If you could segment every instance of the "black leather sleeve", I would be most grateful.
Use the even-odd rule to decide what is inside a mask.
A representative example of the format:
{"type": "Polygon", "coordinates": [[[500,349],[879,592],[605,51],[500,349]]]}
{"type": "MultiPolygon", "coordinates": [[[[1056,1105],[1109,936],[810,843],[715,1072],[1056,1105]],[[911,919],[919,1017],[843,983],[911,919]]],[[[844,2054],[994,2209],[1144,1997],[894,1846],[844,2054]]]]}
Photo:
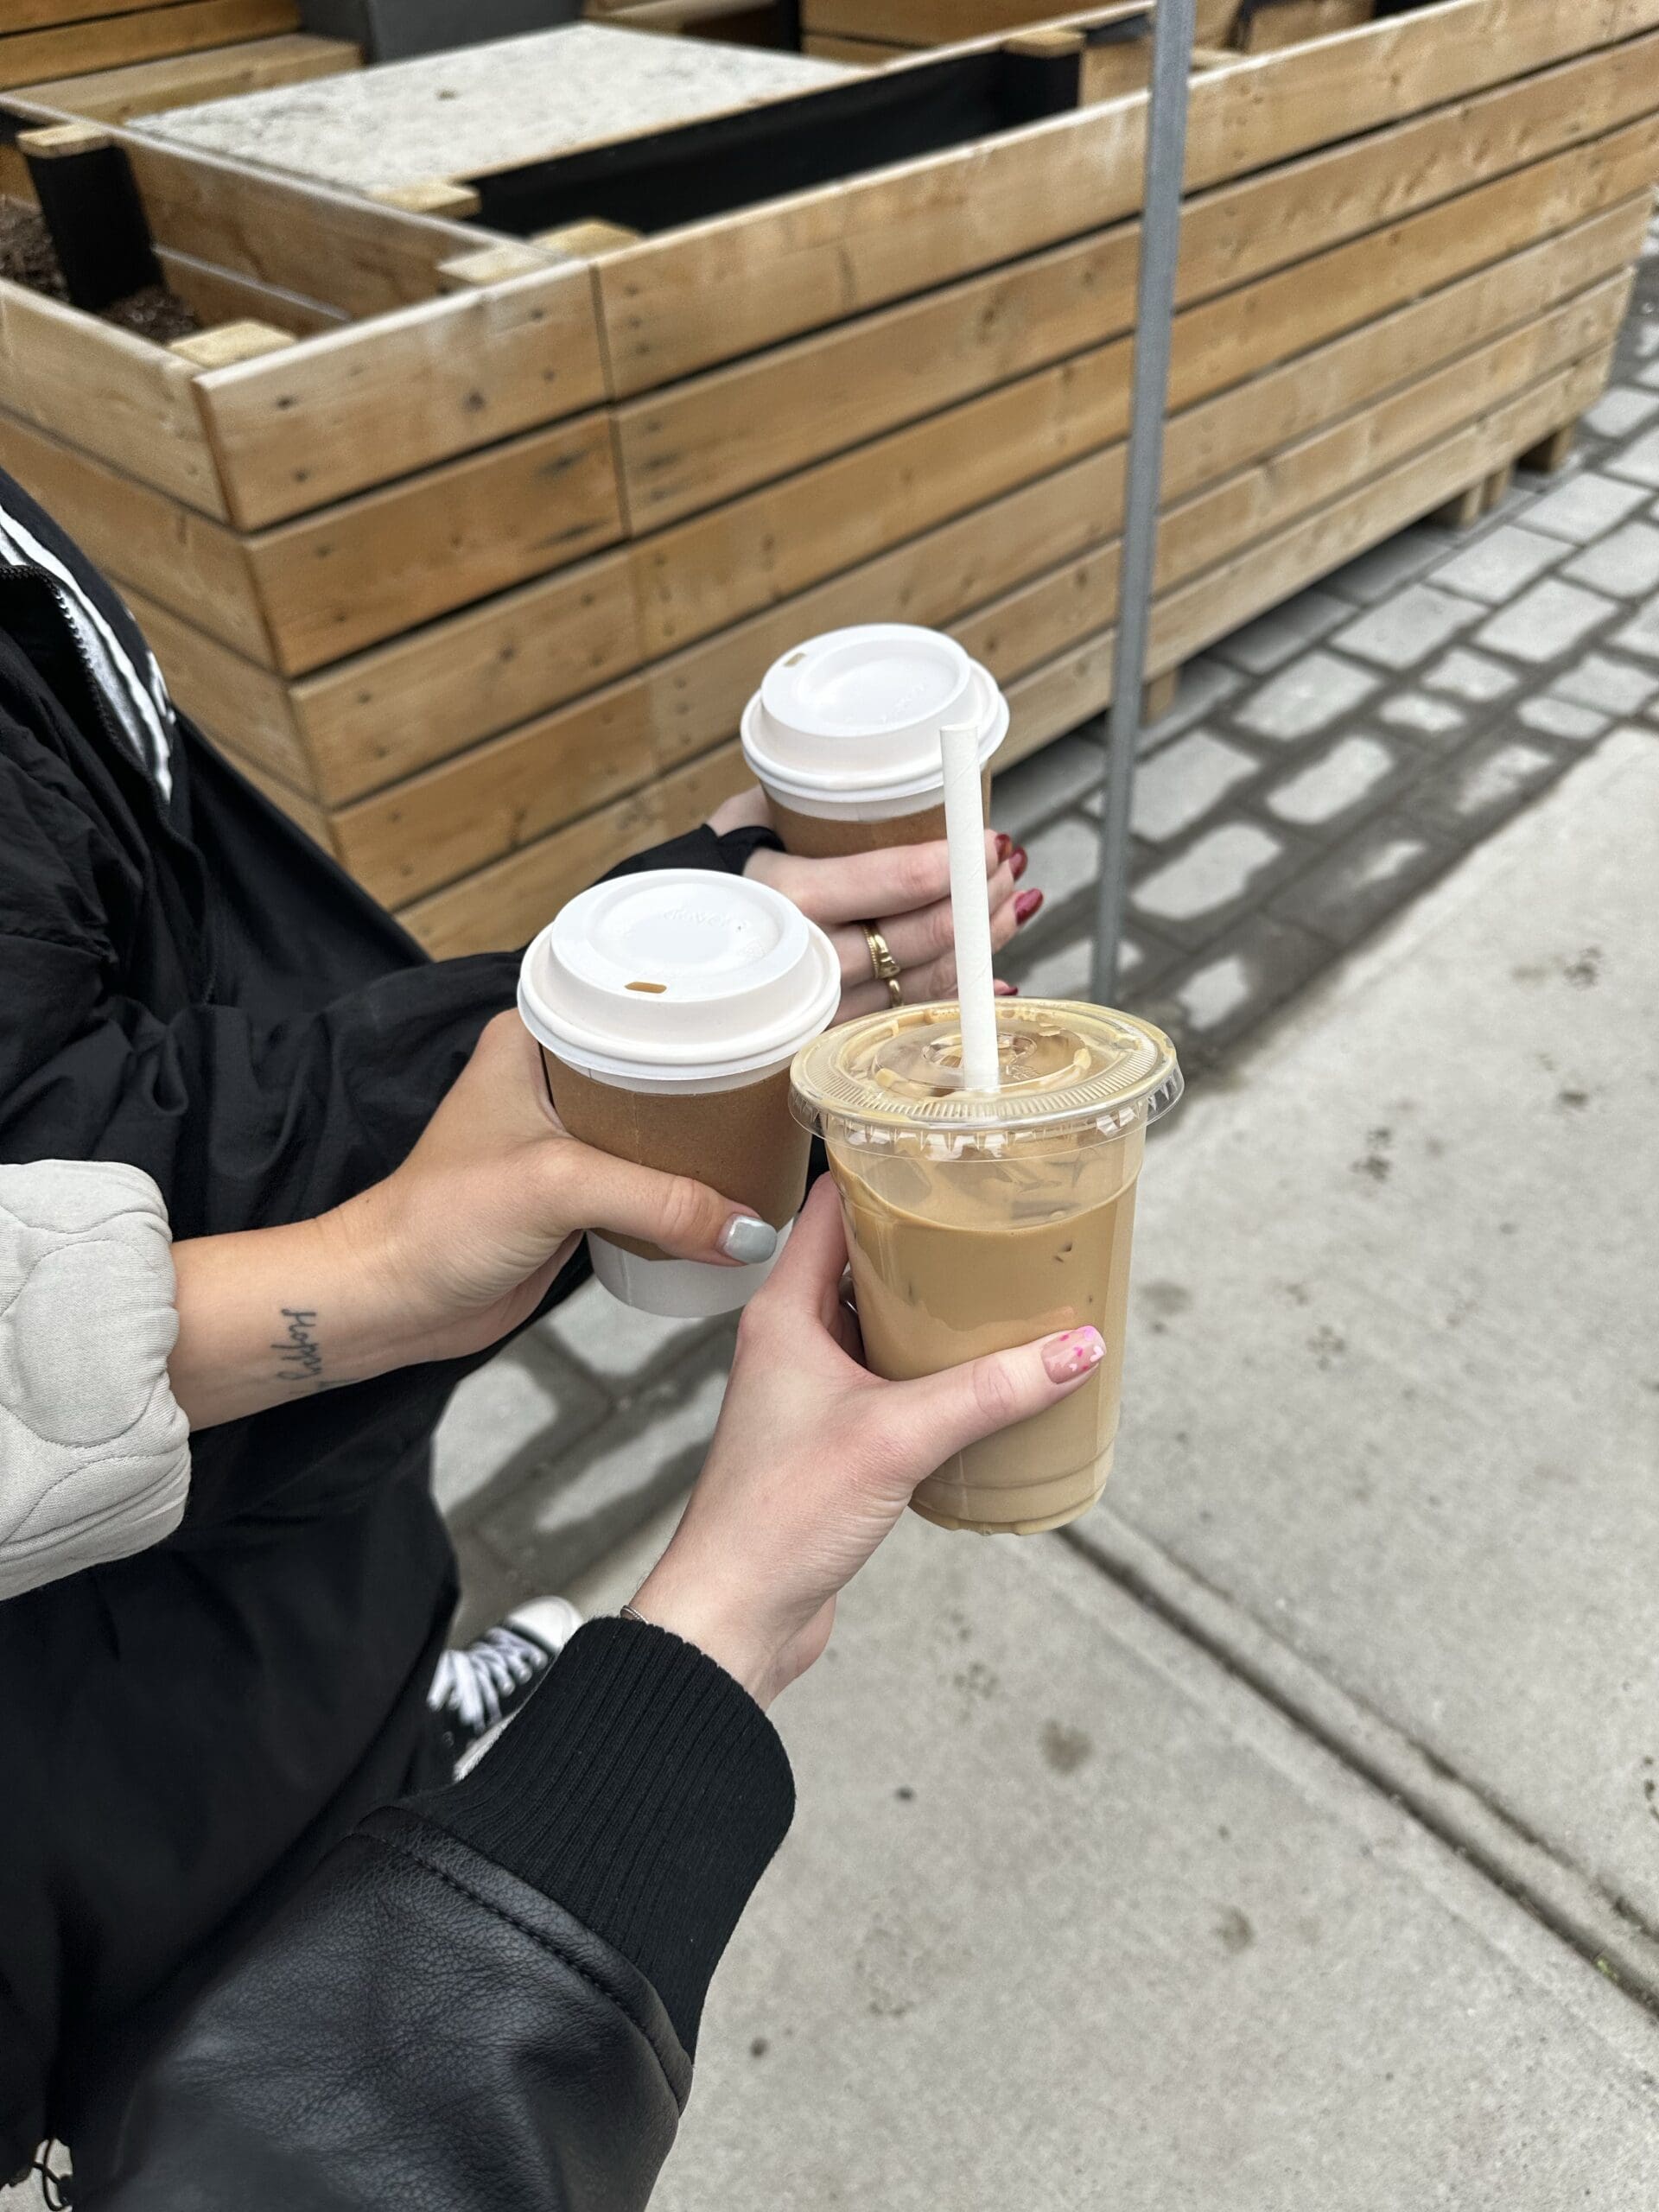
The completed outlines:
{"type": "Polygon", "coordinates": [[[691,2069],[651,1983],[618,1952],[534,1889],[417,1815],[393,1808],[372,1817],[339,1848],[287,1911],[202,2001],[141,2085],[127,2113],[116,2181],[77,2188],[75,2202],[109,2212],[625,2212],[645,2204],[673,2138],[691,2069]]]}

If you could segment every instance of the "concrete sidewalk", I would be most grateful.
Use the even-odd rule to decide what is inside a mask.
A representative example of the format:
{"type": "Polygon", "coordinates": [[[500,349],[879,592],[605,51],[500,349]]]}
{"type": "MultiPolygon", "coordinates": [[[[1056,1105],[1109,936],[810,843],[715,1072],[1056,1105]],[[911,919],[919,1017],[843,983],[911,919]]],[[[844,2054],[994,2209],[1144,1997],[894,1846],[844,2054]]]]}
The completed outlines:
{"type": "MultiPolygon", "coordinates": [[[[1659,1319],[1650,1255],[1658,988],[1659,739],[1617,736],[1281,1024],[1171,1125],[1147,1160],[1124,1432],[1110,1504],[1066,1538],[987,1544],[906,1523],[849,1596],[830,1656],[779,1708],[801,1790],[800,1815],[715,1985],[691,2113],[657,2201],[677,2212],[796,2205],[1148,2212],[1394,2212],[1426,2206],[1644,2212],[1659,2196],[1659,2025],[1649,2009],[1659,1846],[1655,1821],[1659,1319]]],[[[588,1580],[590,1603],[625,1597],[662,1525],[588,1580]]]]}

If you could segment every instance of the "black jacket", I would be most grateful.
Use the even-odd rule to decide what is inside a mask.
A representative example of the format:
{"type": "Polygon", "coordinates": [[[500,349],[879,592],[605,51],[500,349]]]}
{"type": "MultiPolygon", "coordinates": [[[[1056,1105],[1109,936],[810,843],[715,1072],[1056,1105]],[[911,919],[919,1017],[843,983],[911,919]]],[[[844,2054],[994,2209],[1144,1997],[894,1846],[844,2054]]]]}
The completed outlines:
{"type": "MultiPolygon", "coordinates": [[[[683,2052],[690,2048],[708,1971],[788,1817],[788,1773],[772,1732],[735,1684],[674,1641],[624,1623],[586,1630],[499,1749],[560,1777],[556,1797],[523,1781],[507,1795],[527,1824],[502,1837],[483,1764],[434,1850],[467,1856],[472,1884],[359,1840],[342,1864],[327,1856],[364,1815],[436,1780],[424,1695],[455,1598],[453,1558],[427,1484],[430,1433],[467,1361],[408,1370],[211,1430],[195,1440],[186,1522],[167,1543],[0,1606],[0,2174],[52,2130],[72,2142],[82,2202],[120,2171],[121,2203],[421,2202],[415,2175],[382,2163],[410,2133],[372,2120],[383,2063],[386,2098],[453,2112],[499,2140],[562,2125],[536,2063],[469,2035],[480,2072],[465,2094],[456,2052],[335,2037],[356,1974],[392,2008],[401,1948],[374,1946],[361,1870],[384,1861],[387,1930],[429,1889],[426,1951],[463,1977],[468,1948],[512,1924],[473,1901],[512,1882],[545,1883],[616,1961],[609,1986],[653,1978],[683,2052]],[[245,1994],[264,1962],[289,1988],[319,1929],[316,1961],[340,1961],[339,2003],[308,1989],[295,2045],[358,2086],[363,2166],[336,2141],[315,2174],[302,2120],[322,2105],[296,2085],[263,2155],[291,2162],[268,2199],[218,2170],[217,2196],[193,2200],[166,2160],[171,2096],[207,2096],[206,2036],[228,2082],[285,2078],[226,2025],[233,2016],[282,2041],[277,2012],[245,1994]],[[669,1838],[658,1881],[632,1882],[641,1857],[643,1811],[669,1838]],[[741,1745],[734,1773],[704,1760],[726,1733],[741,1745]],[[146,2072],[163,2042],[184,2072],[146,2072]],[[610,1794],[574,1786],[591,1765],[610,1794]],[[248,1948],[287,1899],[291,1916],[248,1948]]],[[[322,1211],[386,1173],[408,1151],[491,1014],[512,1001],[514,955],[436,963],[172,711],[142,638],[110,588],[10,480],[0,476],[0,1158],[96,1157],[130,1160],[156,1179],[179,1237],[285,1222],[322,1211]]],[[[573,2202],[638,2202],[639,2166],[626,2145],[665,2140],[637,2075],[600,2068],[588,2088],[611,2082],[617,2190],[573,2202]]],[[[702,831],[638,862],[741,868],[754,841],[702,831]]],[[[251,2151],[253,2122],[227,2101],[222,2145],[200,2112],[186,2133],[201,2171],[251,2151]]],[[[545,1893],[518,1939],[544,1963],[545,1893]]],[[[559,1983],[588,2018],[594,1985],[562,1968],[559,1983]]],[[[404,1834],[430,1832],[439,1799],[404,1834]]]]}

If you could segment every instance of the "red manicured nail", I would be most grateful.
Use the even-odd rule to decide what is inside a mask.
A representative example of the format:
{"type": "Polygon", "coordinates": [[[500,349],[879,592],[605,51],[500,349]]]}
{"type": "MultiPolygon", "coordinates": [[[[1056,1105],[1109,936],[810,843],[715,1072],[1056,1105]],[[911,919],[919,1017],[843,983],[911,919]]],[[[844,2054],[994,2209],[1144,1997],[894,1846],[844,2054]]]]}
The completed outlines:
{"type": "Polygon", "coordinates": [[[1034,889],[1020,893],[1014,902],[1014,912],[1017,924],[1023,925],[1037,913],[1045,901],[1043,891],[1034,889]]]}
{"type": "Polygon", "coordinates": [[[1022,878],[1029,864],[1028,850],[1022,847],[1014,847],[1008,857],[1011,873],[1016,881],[1022,878]]]}
{"type": "Polygon", "coordinates": [[[1056,1382],[1067,1382],[1087,1374],[1101,1363],[1106,1350],[1102,1335],[1091,1326],[1061,1333],[1046,1340],[1042,1346],[1043,1363],[1050,1379],[1056,1382]]]}
{"type": "Polygon", "coordinates": [[[1007,860],[1013,849],[1013,840],[1004,833],[997,832],[995,836],[995,847],[997,860],[1001,862],[1007,860]]]}
{"type": "Polygon", "coordinates": [[[1018,995],[1018,987],[998,978],[994,986],[995,995],[1000,997],[1011,997],[1018,995]]]}

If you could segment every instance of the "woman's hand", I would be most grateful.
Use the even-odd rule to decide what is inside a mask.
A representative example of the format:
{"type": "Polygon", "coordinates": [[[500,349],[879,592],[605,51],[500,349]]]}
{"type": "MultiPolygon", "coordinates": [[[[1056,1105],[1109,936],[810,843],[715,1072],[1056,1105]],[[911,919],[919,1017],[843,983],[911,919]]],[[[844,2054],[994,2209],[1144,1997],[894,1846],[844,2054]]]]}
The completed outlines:
{"type": "Polygon", "coordinates": [[[884,1382],[859,1364],[857,1324],[839,1294],[847,1251],[837,1198],[827,1176],[813,1190],[770,1281],[745,1312],[724,1407],[701,1476],[672,1541],[632,1602],[636,1611],[715,1657],[764,1707],[820,1656],[831,1631],[836,1597],[892,1530],[916,1485],[956,1451],[1048,1408],[1082,1385],[1099,1363],[1104,1347],[1093,1328],[1074,1330],[909,1382],[884,1382]]]}
{"type": "MultiPolygon", "coordinates": [[[[922,1003],[951,995],[956,982],[947,844],[940,841],[833,859],[803,859],[763,849],[754,853],[745,873],[781,892],[828,933],[840,959],[843,988],[837,1021],[845,1021],[888,1005],[887,987],[874,977],[870,947],[859,924],[870,923],[881,933],[899,965],[905,1002],[922,1003]]],[[[987,832],[986,854],[994,948],[1000,950],[1042,905],[1041,891],[1019,888],[1027,862],[1025,852],[1003,835],[987,832]]],[[[728,802],[710,819],[718,831],[770,823],[766,796],[757,787],[728,802]]]]}
{"type": "Polygon", "coordinates": [[[471,1058],[405,1161],[384,1181],[315,1221],[184,1242],[175,1248],[180,1333],[168,1368],[175,1397],[196,1428],[408,1364],[467,1356],[495,1342],[533,1313],[583,1230],[599,1228],[658,1244],[674,1255],[730,1265],[734,1237],[746,1261],[767,1256],[770,1227],[702,1183],[649,1170],[595,1151],[567,1135],[552,1111],[535,1043],[512,1011],[488,1023],[471,1058]]]}

